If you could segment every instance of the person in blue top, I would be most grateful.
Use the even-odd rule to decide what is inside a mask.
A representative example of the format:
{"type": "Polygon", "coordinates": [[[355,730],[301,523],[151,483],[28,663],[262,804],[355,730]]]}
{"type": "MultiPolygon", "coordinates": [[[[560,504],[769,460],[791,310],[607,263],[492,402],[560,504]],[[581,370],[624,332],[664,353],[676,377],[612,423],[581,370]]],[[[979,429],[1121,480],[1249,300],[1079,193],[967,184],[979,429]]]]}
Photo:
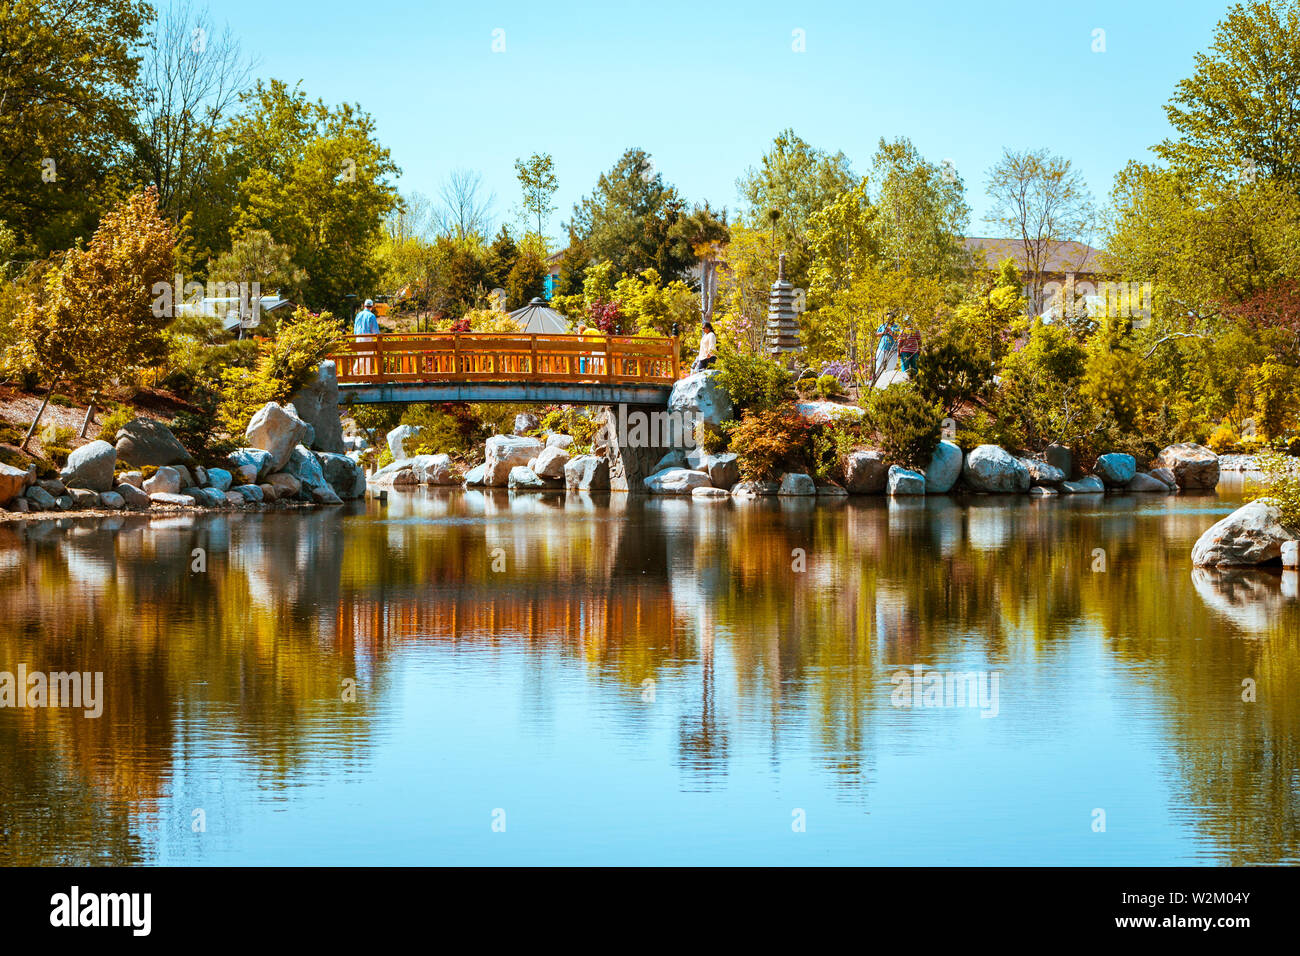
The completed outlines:
{"type": "MultiPolygon", "coordinates": [[[[366,299],[362,310],[358,312],[354,320],[354,335],[357,343],[361,343],[373,341],[370,336],[379,334],[378,318],[372,310],[374,300],[366,299]]],[[[369,358],[362,358],[357,361],[357,373],[364,375],[373,375],[375,371],[369,358]]]]}
{"type": "Polygon", "coordinates": [[[901,330],[895,320],[896,312],[890,311],[887,315],[886,321],[877,328],[876,333],[879,338],[874,364],[874,379],[879,379],[884,371],[893,369],[896,365],[898,358],[897,340],[901,330]]]}
{"type": "Polygon", "coordinates": [[[358,312],[354,321],[354,334],[359,336],[378,334],[379,330],[376,314],[371,311],[374,300],[366,299],[362,310],[358,312]]]}

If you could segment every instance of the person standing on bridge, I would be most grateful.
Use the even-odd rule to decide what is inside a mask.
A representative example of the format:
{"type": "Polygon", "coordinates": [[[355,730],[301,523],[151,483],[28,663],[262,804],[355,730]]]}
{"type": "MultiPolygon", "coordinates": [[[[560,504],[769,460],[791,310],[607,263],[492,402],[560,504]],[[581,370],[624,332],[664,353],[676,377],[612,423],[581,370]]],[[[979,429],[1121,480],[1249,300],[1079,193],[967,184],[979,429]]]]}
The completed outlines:
{"type": "MultiPolygon", "coordinates": [[[[354,320],[354,336],[357,343],[368,343],[375,340],[370,337],[379,334],[379,327],[376,314],[372,311],[373,299],[366,299],[362,310],[358,312],[354,320]]],[[[367,375],[376,374],[376,370],[372,368],[372,363],[370,359],[364,358],[358,361],[360,374],[367,375]]]]}

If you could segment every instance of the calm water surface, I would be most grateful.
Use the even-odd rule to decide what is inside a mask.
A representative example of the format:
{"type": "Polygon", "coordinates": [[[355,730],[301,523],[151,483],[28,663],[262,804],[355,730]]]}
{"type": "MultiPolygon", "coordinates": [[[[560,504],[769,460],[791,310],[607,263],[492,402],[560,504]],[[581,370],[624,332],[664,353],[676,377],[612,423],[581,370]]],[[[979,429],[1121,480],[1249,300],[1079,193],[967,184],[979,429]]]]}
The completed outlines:
{"type": "Polygon", "coordinates": [[[0,709],[0,863],[476,863],[1219,864],[1300,862],[1300,609],[1294,572],[1193,572],[1189,547],[1239,496],[967,500],[711,503],[638,498],[445,492],[390,495],[390,502],[310,514],[228,515],[0,525],[0,671],[103,671],[106,703],[98,720],[64,709],[0,709]],[[945,673],[998,674],[996,707],[895,707],[895,673],[918,665],[945,673]],[[206,571],[192,571],[195,548],[206,552],[206,571]]]}

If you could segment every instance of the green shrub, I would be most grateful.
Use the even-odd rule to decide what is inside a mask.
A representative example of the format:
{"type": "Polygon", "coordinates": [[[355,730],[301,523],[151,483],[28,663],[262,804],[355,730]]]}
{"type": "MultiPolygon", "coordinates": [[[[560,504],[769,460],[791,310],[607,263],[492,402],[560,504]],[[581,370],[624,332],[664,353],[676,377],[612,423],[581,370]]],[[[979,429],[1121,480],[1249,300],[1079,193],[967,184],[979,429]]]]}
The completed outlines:
{"type": "Polygon", "coordinates": [[[125,425],[136,417],[133,409],[124,405],[117,405],[102,419],[98,438],[111,443],[115,442],[117,432],[125,425]]]}
{"type": "Polygon", "coordinates": [[[1279,506],[1283,524],[1296,533],[1300,533],[1300,460],[1288,456],[1270,452],[1259,456],[1259,463],[1263,476],[1261,490],[1251,496],[1252,500],[1268,498],[1279,506]]]}
{"type": "Polygon", "coordinates": [[[74,402],[69,396],[59,393],[55,393],[49,396],[49,403],[61,407],[69,408],[74,407],[74,402]]]}
{"type": "Polygon", "coordinates": [[[594,445],[596,436],[601,426],[600,421],[589,412],[583,409],[571,408],[562,408],[549,411],[542,418],[538,427],[530,433],[544,440],[547,432],[555,432],[571,436],[574,440],[570,448],[570,455],[590,453],[594,445]]]}
{"type": "Polygon", "coordinates": [[[785,471],[807,469],[810,456],[811,424],[790,406],[747,412],[740,421],[731,423],[728,429],[731,449],[736,455],[741,477],[746,480],[768,480],[777,478],[785,471]]]}
{"type": "Polygon", "coordinates": [[[483,430],[488,437],[499,434],[504,435],[512,435],[516,416],[523,413],[534,413],[538,410],[532,405],[505,403],[471,403],[469,407],[470,413],[481,423],[483,430]]]}
{"type": "Polygon", "coordinates": [[[830,399],[842,395],[844,390],[838,378],[833,375],[827,374],[819,377],[816,381],[817,394],[824,399],[830,399]]]}
{"type": "Polygon", "coordinates": [[[849,454],[863,443],[863,424],[855,418],[846,417],[815,425],[811,428],[810,457],[814,476],[819,480],[842,482],[845,477],[845,468],[849,454]]]}
{"type": "Polygon", "coordinates": [[[177,439],[199,462],[214,462],[223,459],[238,447],[243,436],[243,431],[236,437],[222,435],[218,430],[216,417],[208,412],[194,412],[182,411],[167,425],[177,439]]]}
{"type": "Polygon", "coordinates": [[[237,366],[224,369],[220,377],[220,400],[215,410],[215,428],[237,441],[241,440],[253,415],[268,402],[287,402],[295,392],[309,382],[322,360],[344,340],[339,324],[327,311],[316,315],[300,307],[291,320],[280,323],[275,340],[263,350],[254,367],[237,366]]]}
{"type": "Polygon", "coordinates": [[[772,410],[789,399],[792,393],[792,376],[788,370],[765,355],[741,353],[725,345],[720,348],[717,365],[719,385],[725,390],[739,413],[772,410]]]}
{"type": "Polygon", "coordinates": [[[988,357],[982,353],[971,338],[955,332],[946,332],[929,338],[922,344],[912,381],[923,398],[940,406],[945,414],[951,415],[962,406],[986,397],[992,388],[993,366],[988,357]]]}
{"type": "Polygon", "coordinates": [[[45,453],[52,464],[56,467],[61,469],[65,466],[72,451],[71,447],[54,444],[44,444],[43,446],[45,453]]]}
{"type": "Polygon", "coordinates": [[[420,403],[410,405],[402,415],[400,422],[420,429],[418,434],[407,440],[406,449],[409,455],[446,454],[460,458],[469,454],[482,438],[481,424],[469,411],[467,406],[455,403],[436,405],[420,403]]]}
{"type": "Polygon", "coordinates": [[[72,450],[72,443],[77,435],[77,429],[65,426],[49,425],[41,430],[40,439],[46,456],[56,467],[61,468],[65,465],[72,450]]]}
{"type": "Polygon", "coordinates": [[[977,411],[956,420],[956,430],[952,440],[963,448],[969,449],[985,444],[994,444],[1001,445],[1003,441],[1003,433],[994,417],[985,411],[977,411]]]}
{"type": "Polygon", "coordinates": [[[866,423],[874,433],[876,442],[888,461],[914,468],[926,467],[941,438],[943,415],[940,405],[926,400],[912,384],[904,383],[891,385],[885,389],[873,390],[866,403],[866,423]]]}
{"type": "Polygon", "coordinates": [[[29,465],[33,463],[26,455],[14,449],[4,448],[0,448],[0,462],[13,467],[25,470],[29,465]]]}
{"type": "Polygon", "coordinates": [[[694,441],[701,451],[711,455],[720,454],[726,451],[729,446],[728,433],[723,429],[702,420],[696,423],[694,434],[694,441]]]}

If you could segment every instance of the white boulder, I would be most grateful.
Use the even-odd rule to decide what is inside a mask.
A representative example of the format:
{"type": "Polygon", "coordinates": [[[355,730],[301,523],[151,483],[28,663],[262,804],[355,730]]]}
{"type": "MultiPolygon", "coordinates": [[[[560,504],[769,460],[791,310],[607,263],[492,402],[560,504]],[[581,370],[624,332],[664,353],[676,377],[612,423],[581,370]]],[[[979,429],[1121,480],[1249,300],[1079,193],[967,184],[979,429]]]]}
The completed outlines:
{"type": "Polygon", "coordinates": [[[1281,512],[1276,503],[1268,499],[1260,499],[1246,504],[1217,522],[1201,535],[1192,549],[1192,564],[1198,567],[1234,565],[1252,565],[1281,560],[1283,543],[1300,537],[1300,531],[1283,526],[1281,512]]]}
{"type": "Polygon", "coordinates": [[[890,467],[888,474],[888,492],[890,496],[900,496],[923,495],[927,493],[927,481],[926,476],[917,471],[895,465],[890,467]]]}
{"type": "Polygon", "coordinates": [[[695,488],[711,486],[708,476],[696,470],[678,467],[664,469],[645,478],[643,484],[651,494],[678,495],[690,494],[695,488]]]}
{"type": "Polygon", "coordinates": [[[1152,464],[1158,468],[1167,468],[1173,473],[1177,486],[1185,490],[1212,490],[1217,486],[1220,470],[1218,455],[1210,449],[1195,443],[1180,443],[1164,447],[1152,464]]]}
{"type": "Polygon", "coordinates": [[[881,493],[886,490],[889,469],[880,451],[873,450],[854,451],[848,455],[845,470],[845,487],[850,494],[872,494],[881,493]]]}
{"type": "Polygon", "coordinates": [[[97,440],[73,450],[59,476],[69,489],[78,488],[100,492],[112,490],[116,455],[115,446],[106,441],[97,440]]]}
{"type": "Polygon", "coordinates": [[[967,483],[973,490],[989,493],[1026,493],[1031,485],[1029,470],[1016,458],[999,446],[986,444],[978,446],[967,455],[963,473],[967,483]]]}
{"type": "Polygon", "coordinates": [[[684,422],[702,421],[716,427],[736,417],[733,404],[730,397],[718,382],[719,372],[711,369],[690,375],[680,380],[673,386],[669,399],[668,412],[679,414],[684,422]]]}
{"type": "Polygon", "coordinates": [[[310,426],[299,418],[292,406],[283,406],[271,401],[258,411],[249,422],[245,435],[248,445],[268,452],[271,457],[270,471],[280,471],[288,463],[295,447],[308,441],[311,433],[310,426]]]}
{"type": "Polygon", "coordinates": [[[528,461],[536,457],[543,449],[542,443],[536,438],[525,436],[507,436],[497,435],[488,439],[486,443],[485,459],[486,471],[485,484],[492,487],[502,487],[507,485],[513,468],[526,465],[528,461]]]}
{"type": "Polygon", "coordinates": [[[1100,456],[1095,463],[1094,472],[1108,488],[1122,488],[1128,485],[1136,475],[1136,460],[1132,455],[1120,453],[1108,453],[1100,456]]]}

